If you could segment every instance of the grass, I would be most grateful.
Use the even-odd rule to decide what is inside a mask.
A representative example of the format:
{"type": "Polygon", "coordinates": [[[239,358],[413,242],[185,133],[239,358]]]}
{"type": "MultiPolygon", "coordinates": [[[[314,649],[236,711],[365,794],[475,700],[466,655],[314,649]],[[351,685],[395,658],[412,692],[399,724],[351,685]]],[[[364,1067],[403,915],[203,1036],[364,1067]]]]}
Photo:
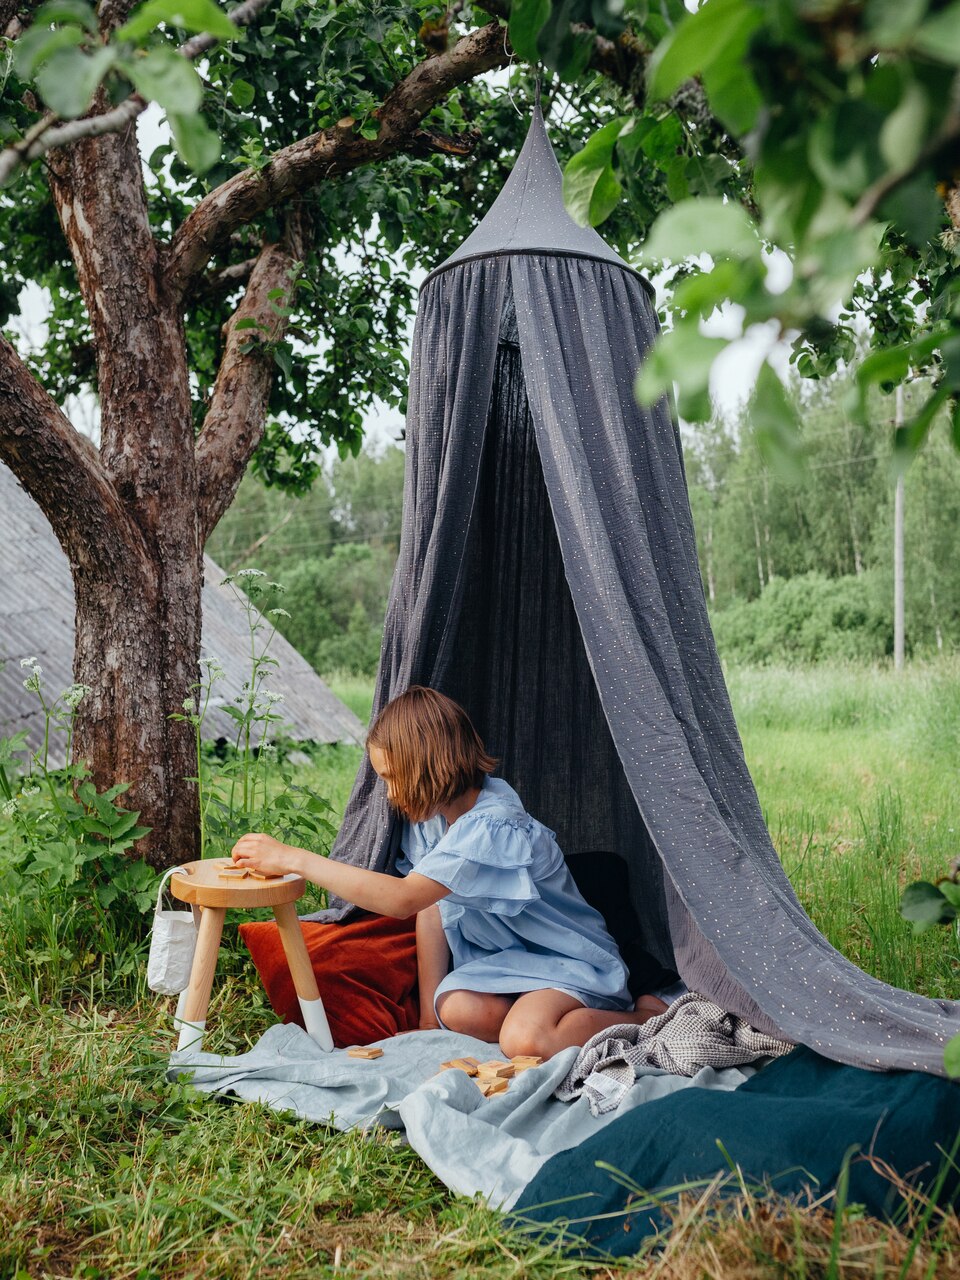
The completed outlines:
{"type": "Polygon", "coordinates": [[[729,672],[729,683],[748,762],[775,845],[804,906],[830,941],[867,971],[890,982],[936,997],[960,995],[960,973],[955,935],[944,929],[916,938],[898,915],[900,895],[906,884],[918,878],[937,879],[960,852],[960,660],[915,665],[899,676],[888,668],[824,667],[810,669],[742,668],[729,672]]]}
{"type": "MultiPolygon", "coordinates": [[[[226,1104],[165,1081],[172,1004],[148,995],[136,957],[127,952],[118,972],[113,962],[117,940],[78,952],[70,940],[81,937],[78,920],[47,921],[43,934],[23,935],[23,904],[6,902],[0,939],[0,1277],[150,1280],[171,1277],[456,1277],[522,1278],[601,1276],[763,1280],[785,1277],[960,1277],[960,1224],[935,1216],[921,1233],[922,1204],[896,1229],[864,1218],[850,1205],[834,1218],[832,1203],[792,1206],[755,1190],[732,1199],[691,1192],[672,1208],[673,1224],[663,1252],[615,1266],[564,1255],[551,1245],[504,1232],[499,1217],[478,1203],[453,1197],[394,1135],[335,1134],[252,1105],[226,1104]]],[[[910,669],[901,678],[881,669],[734,670],[729,677],[747,754],[774,839],[803,902],[831,941],[874,974],[933,995],[958,995],[957,950],[952,932],[940,929],[916,940],[897,912],[900,889],[910,878],[939,875],[958,851],[960,796],[956,776],[960,737],[960,665],[946,661],[910,669]]],[[[255,1041],[272,1016],[240,950],[227,948],[210,1015],[210,1048],[233,1054],[255,1041]]],[[[304,777],[342,812],[360,752],[341,748],[319,751],[304,777]]],[[[370,686],[352,682],[348,697],[362,720],[369,713],[370,686]]]]}

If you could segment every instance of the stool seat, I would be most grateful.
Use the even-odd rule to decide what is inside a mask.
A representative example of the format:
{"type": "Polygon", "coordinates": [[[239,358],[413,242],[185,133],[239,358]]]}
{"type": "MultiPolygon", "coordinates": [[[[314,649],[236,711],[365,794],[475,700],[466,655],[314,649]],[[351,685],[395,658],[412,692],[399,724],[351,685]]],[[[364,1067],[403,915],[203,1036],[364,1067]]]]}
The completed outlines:
{"type": "Polygon", "coordinates": [[[227,879],[220,876],[220,870],[234,865],[229,858],[200,860],[185,864],[171,876],[170,886],[173,896],[184,902],[202,907],[216,907],[249,909],[272,906],[298,900],[305,891],[306,881],[295,873],[263,881],[249,876],[242,879],[227,879]]]}
{"type": "Polygon", "coordinates": [[[176,1017],[180,1027],[179,1051],[201,1051],[221,936],[227,909],[272,907],[308,1034],[325,1052],[333,1049],[333,1041],[294,904],[304,893],[307,881],[295,873],[263,880],[255,877],[229,878],[219,875],[223,869],[234,865],[230,858],[197,860],[183,865],[171,876],[170,885],[174,898],[201,908],[200,924],[189,984],[181,995],[176,1017]]]}

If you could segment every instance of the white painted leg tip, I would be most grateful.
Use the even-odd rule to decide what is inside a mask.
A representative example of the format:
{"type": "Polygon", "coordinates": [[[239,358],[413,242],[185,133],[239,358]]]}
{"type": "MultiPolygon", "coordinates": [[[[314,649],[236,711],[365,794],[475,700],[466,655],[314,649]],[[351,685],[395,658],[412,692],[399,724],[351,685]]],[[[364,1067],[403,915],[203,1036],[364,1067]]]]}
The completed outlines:
{"type": "Polygon", "coordinates": [[[177,1051],[181,1053],[189,1051],[201,1052],[206,1022],[189,1023],[177,1019],[180,1030],[177,1051]]]}
{"type": "Polygon", "coordinates": [[[302,1012],[307,1033],[314,1042],[325,1052],[330,1052],[335,1048],[323,1004],[321,999],[307,1000],[298,997],[299,1004],[302,1012]]]}

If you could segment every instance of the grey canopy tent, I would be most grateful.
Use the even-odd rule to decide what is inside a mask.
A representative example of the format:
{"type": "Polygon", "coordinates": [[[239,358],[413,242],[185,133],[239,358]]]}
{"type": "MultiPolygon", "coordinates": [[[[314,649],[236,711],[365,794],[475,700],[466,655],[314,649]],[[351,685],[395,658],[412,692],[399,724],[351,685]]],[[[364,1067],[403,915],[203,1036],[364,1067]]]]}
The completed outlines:
{"type": "MultiPolygon", "coordinates": [[[[678,429],[666,399],[646,410],[634,401],[633,379],[658,330],[649,288],[592,229],[577,227],[562,207],[561,176],[538,107],[520,157],[481,226],[424,283],[413,341],[402,539],[388,610],[373,712],[412,683],[436,687],[462,703],[529,811],[554,830],[586,897],[604,912],[638,986],[675,968],[689,986],[760,1028],[854,1065],[942,1072],[943,1042],[960,1028],[958,1006],[894,989],[858,970],[820,935],[796,899],[769,837],[745,761],[709,624],[686,488],[678,429]]],[[[363,761],[332,856],[361,866],[390,871],[399,849],[400,824],[367,760],[363,761]]],[[[348,904],[334,903],[327,918],[343,916],[348,904]]]]}

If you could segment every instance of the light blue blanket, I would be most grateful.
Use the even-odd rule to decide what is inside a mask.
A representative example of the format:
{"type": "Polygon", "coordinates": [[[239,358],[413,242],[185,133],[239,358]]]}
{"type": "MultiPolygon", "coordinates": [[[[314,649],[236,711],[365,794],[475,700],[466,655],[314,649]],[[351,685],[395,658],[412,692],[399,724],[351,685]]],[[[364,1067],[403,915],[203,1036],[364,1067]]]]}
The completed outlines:
{"type": "Polygon", "coordinates": [[[688,1087],[731,1090],[754,1074],[751,1068],[704,1069],[692,1078],[669,1075],[655,1068],[644,1068],[616,1111],[593,1117],[586,1097],[564,1104],[552,1096],[580,1051],[573,1048],[512,1079],[507,1092],[485,1099],[464,1071],[439,1071],[441,1062],[457,1057],[501,1058],[499,1047],[449,1031],[414,1032],[377,1042],[384,1055],[373,1062],[350,1058],[343,1049],[324,1054],[300,1027],[276,1025],[247,1053],[230,1058],[209,1054],[173,1054],[170,1071],[205,1092],[230,1094],[342,1129],[377,1126],[405,1130],[408,1142],[448,1187],[467,1196],[479,1193],[492,1205],[508,1209],[550,1156],[576,1146],[614,1120],[644,1103],[688,1087]]]}

